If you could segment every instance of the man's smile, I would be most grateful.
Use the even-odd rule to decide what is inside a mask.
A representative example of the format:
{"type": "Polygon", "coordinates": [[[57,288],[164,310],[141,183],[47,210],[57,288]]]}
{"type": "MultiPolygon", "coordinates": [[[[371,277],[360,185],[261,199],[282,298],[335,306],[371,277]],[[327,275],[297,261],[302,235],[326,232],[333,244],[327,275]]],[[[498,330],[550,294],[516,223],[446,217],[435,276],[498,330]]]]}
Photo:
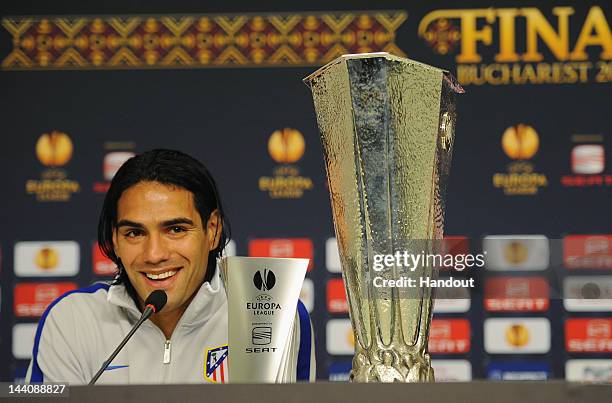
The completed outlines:
{"type": "Polygon", "coordinates": [[[177,280],[179,272],[181,271],[182,267],[167,269],[145,272],[141,272],[146,282],[150,287],[158,289],[163,289],[170,288],[175,281],[177,280]]]}
{"type": "Polygon", "coordinates": [[[157,280],[164,279],[170,277],[171,277],[177,273],[177,271],[168,271],[157,275],[155,274],[149,273],[145,273],[146,276],[150,279],[157,280]]]}

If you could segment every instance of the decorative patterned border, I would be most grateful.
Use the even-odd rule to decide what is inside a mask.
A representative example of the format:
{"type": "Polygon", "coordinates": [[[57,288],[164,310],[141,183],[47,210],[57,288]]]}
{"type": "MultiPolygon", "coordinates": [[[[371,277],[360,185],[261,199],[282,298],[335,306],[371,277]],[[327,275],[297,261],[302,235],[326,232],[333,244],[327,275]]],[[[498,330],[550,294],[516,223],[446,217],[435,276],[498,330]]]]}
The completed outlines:
{"type": "Polygon", "coordinates": [[[385,51],[401,56],[405,55],[395,43],[395,31],[407,18],[406,11],[376,11],[274,14],[157,16],[25,17],[2,18],[2,26],[12,35],[13,49],[2,62],[2,69],[9,70],[56,69],[126,69],[159,68],[253,67],[308,66],[324,64],[342,54],[385,51]]]}

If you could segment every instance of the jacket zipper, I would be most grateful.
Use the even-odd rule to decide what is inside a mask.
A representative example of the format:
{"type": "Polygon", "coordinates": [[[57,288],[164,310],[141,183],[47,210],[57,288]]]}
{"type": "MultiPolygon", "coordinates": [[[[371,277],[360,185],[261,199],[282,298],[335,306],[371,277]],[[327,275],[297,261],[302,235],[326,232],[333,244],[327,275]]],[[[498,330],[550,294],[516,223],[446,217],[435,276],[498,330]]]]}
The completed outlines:
{"type": "Polygon", "coordinates": [[[171,340],[166,340],[164,344],[164,348],[163,363],[165,364],[169,364],[171,359],[171,340]]]}

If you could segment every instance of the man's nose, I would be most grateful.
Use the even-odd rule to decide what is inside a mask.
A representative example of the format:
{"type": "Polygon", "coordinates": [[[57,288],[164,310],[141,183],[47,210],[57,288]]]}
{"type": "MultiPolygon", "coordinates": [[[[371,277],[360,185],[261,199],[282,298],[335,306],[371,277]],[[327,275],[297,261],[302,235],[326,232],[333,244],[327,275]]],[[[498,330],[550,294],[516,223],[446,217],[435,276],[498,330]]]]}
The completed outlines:
{"type": "Polygon", "coordinates": [[[146,263],[151,264],[157,264],[162,262],[168,260],[170,256],[170,252],[163,237],[158,233],[152,233],[148,238],[145,247],[144,255],[146,263]]]}

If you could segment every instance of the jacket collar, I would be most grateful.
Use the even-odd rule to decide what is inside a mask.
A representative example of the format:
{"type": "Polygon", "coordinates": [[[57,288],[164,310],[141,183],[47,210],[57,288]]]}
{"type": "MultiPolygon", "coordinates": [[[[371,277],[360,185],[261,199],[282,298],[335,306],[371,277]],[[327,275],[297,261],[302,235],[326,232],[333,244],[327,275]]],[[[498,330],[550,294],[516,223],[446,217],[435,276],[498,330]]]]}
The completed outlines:
{"type": "MultiPolygon", "coordinates": [[[[226,304],[227,296],[219,275],[219,266],[210,282],[205,282],[202,284],[179,321],[177,328],[182,326],[189,327],[199,326],[206,322],[215,313],[226,304]]],[[[128,316],[131,321],[135,321],[141,316],[141,312],[138,308],[133,300],[128,293],[124,285],[111,285],[108,292],[107,301],[111,304],[120,307],[128,316]]]]}

